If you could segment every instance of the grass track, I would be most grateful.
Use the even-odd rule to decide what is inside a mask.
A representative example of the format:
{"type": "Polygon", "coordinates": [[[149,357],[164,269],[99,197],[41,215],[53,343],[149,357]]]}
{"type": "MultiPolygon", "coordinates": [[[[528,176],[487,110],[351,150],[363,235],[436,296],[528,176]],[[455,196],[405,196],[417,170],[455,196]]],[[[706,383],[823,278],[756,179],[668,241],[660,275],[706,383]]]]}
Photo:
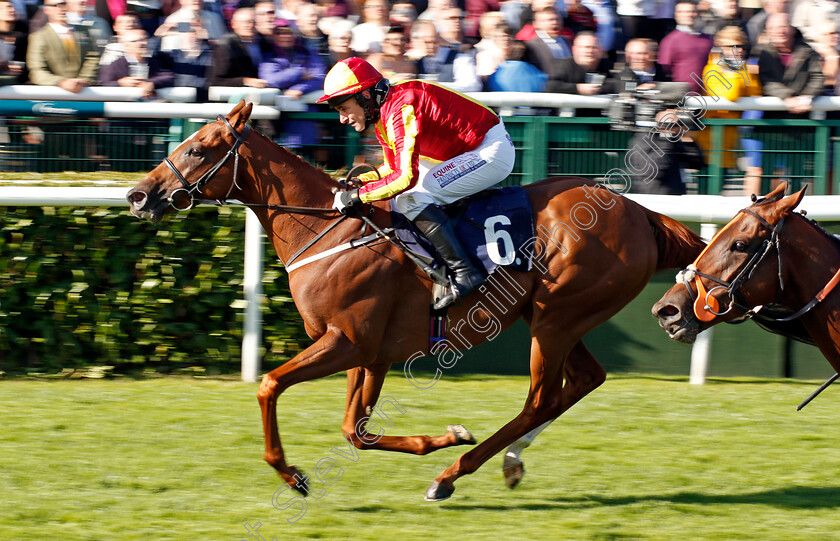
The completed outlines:
{"type": "MultiPolygon", "coordinates": [[[[490,534],[498,539],[625,540],[755,539],[759,540],[840,539],[840,434],[836,429],[840,385],[829,389],[799,414],[794,407],[816,387],[813,382],[749,381],[713,381],[702,387],[688,385],[683,379],[620,377],[611,379],[546,431],[524,455],[528,475],[519,488],[511,492],[502,485],[499,455],[474,474],[458,481],[453,499],[432,505],[421,498],[430,481],[466,448],[451,448],[422,457],[372,451],[360,453],[357,462],[336,458],[343,475],[333,486],[312,485],[325,491],[320,499],[309,498],[306,514],[293,524],[286,523],[300,508],[279,511],[271,505],[272,494],[283,486],[262,459],[262,439],[255,385],[216,380],[165,379],[98,381],[0,381],[0,539],[70,539],[235,540],[249,538],[243,524],[260,522],[264,539],[477,539],[490,534]]],[[[383,390],[406,408],[386,434],[439,434],[452,422],[463,422],[481,441],[516,413],[526,393],[525,377],[443,377],[431,390],[417,390],[398,375],[392,375],[383,390]]],[[[343,411],[344,379],[336,377],[292,387],[281,399],[282,433],[291,462],[312,474],[317,461],[344,444],[339,431],[343,411]]]]}

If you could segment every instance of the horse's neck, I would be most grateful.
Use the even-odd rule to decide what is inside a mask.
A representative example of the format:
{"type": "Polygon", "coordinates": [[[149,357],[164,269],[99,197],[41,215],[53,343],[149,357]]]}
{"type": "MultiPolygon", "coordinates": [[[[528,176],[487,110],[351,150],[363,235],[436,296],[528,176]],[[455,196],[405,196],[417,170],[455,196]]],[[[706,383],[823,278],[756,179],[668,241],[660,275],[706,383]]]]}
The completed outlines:
{"type": "Polygon", "coordinates": [[[250,178],[240,181],[239,198],[245,204],[256,205],[253,209],[281,259],[285,261],[310,239],[337,217],[331,214],[310,214],[258,207],[263,204],[285,206],[330,209],[333,197],[330,190],[332,182],[327,174],[266,139],[258,138],[259,144],[250,146],[251,156],[248,157],[250,178]]]}
{"type": "Polygon", "coordinates": [[[788,270],[785,274],[786,290],[790,286],[790,291],[798,297],[795,301],[804,302],[809,302],[830,280],[840,267],[840,244],[813,226],[804,218],[795,215],[790,218],[786,228],[791,227],[783,239],[788,252],[786,266],[788,270]]]}

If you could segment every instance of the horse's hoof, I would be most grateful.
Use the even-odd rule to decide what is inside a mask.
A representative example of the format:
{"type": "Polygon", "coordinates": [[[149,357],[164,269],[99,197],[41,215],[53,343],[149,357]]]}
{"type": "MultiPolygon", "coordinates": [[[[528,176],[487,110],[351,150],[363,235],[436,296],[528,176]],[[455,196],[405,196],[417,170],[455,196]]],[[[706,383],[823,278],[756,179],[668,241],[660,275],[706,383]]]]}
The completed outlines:
{"type": "Polygon", "coordinates": [[[525,471],[523,462],[515,457],[506,456],[504,457],[503,468],[503,473],[506,486],[511,489],[515,488],[517,486],[524,476],[525,471]]]}
{"type": "Polygon", "coordinates": [[[463,425],[459,424],[451,425],[447,427],[449,432],[451,432],[455,437],[455,445],[460,445],[464,444],[469,445],[474,445],[477,443],[475,439],[472,435],[463,425]]]}
{"type": "Polygon", "coordinates": [[[444,485],[439,483],[438,481],[434,481],[430,486],[426,492],[424,499],[431,502],[444,500],[449,498],[453,494],[455,489],[453,485],[444,485]]]}
{"type": "Polygon", "coordinates": [[[293,466],[290,467],[294,472],[293,477],[296,476],[295,483],[288,483],[290,487],[294,489],[298,492],[304,497],[308,496],[309,492],[309,487],[307,481],[308,477],[304,475],[302,471],[293,466]]]}

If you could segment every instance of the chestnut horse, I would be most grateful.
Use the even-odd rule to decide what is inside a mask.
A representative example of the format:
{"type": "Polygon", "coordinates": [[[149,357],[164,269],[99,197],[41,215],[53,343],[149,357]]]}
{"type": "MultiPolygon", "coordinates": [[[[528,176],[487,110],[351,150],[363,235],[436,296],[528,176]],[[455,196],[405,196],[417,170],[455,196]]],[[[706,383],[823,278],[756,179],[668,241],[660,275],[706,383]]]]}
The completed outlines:
{"type": "Polygon", "coordinates": [[[675,340],[692,344],[699,332],[719,323],[732,321],[738,318],[750,318],[769,330],[816,345],[834,369],[840,372],[840,290],[834,290],[840,278],[840,241],[800,214],[793,212],[804,196],[805,188],[785,198],[786,184],[782,184],[769,194],[738,213],[726,226],[721,229],[694,263],[678,275],[678,282],[652,308],[662,328],[675,340]]]}
{"type": "MultiPolygon", "coordinates": [[[[341,251],[351,239],[366,234],[358,215],[343,218],[331,209],[336,183],[330,176],[246,126],[252,107],[241,102],[226,116],[199,129],[127,194],[133,215],[159,221],[169,211],[191,207],[193,194],[222,203],[230,197],[250,207],[259,219],[277,253],[287,264],[301,252],[288,277],[291,293],[314,344],[263,377],[259,390],[266,449],[264,458],[288,484],[306,494],[305,478],[285,458],[276,420],[279,394],[294,384],[346,371],[348,378],[346,409],[342,430],[355,447],[423,454],[456,444],[474,443],[466,430],[451,427],[443,436],[392,436],[366,426],[390,366],[429,353],[429,322],[432,281],[404,253],[387,240],[341,251]]],[[[512,442],[560,415],[605,380],[605,372],[581,341],[584,335],[613,316],[642,290],[656,269],[680,268],[695,258],[704,245],[698,236],[676,221],[648,210],[584,178],[551,178],[525,187],[541,237],[533,239],[533,271],[506,272],[507,302],[484,286],[449,309],[449,346],[471,347],[491,338],[522,316],[531,332],[530,391],[520,414],[445,470],[434,480],[425,497],[432,502],[452,495],[456,479],[470,473],[512,442]]],[[[391,225],[387,201],[363,207],[367,217],[381,229],[391,225]]]]}

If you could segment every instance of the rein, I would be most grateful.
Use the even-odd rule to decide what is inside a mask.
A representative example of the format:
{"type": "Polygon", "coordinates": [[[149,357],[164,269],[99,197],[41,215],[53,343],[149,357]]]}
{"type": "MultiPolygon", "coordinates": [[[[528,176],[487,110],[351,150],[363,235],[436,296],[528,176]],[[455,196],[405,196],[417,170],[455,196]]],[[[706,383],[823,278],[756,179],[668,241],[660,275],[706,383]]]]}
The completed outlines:
{"type": "MultiPolygon", "coordinates": [[[[780,233],[785,221],[786,215],[774,226],[753,211],[745,208],[738,212],[750,215],[757,219],[763,226],[771,231],[771,235],[752,254],[748,261],[731,281],[726,281],[698,270],[697,263],[704,254],[705,250],[698,256],[694,263],[678,273],[676,281],[684,284],[693,300],[694,314],[700,321],[709,322],[719,316],[727,314],[734,307],[746,313],[734,323],[740,323],[752,318],[773,322],[788,322],[796,319],[807,313],[823,300],[840,282],[840,268],[820,291],[804,306],[792,314],[781,318],[772,317],[759,313],[765,305],[749,308],[736,300],[738,291],[754,274],[759,264],[767,257],[771,250],[775,248],[777,254],[779,287],[784,290],[780,244],[780,233]],[[718,289],[724,289],[730,298],[729,306],[725,310],[720,311],[718,300],[711,294],[718,289]],[[706,291],[701,278],[705,278],[718,285],[706,291]],[[696,298],[690,286],[691,281],[695,283],[698,293],[696,298]]],[[[710,241],[709,246],[725,231],[726,226],[710,241]]]]}

